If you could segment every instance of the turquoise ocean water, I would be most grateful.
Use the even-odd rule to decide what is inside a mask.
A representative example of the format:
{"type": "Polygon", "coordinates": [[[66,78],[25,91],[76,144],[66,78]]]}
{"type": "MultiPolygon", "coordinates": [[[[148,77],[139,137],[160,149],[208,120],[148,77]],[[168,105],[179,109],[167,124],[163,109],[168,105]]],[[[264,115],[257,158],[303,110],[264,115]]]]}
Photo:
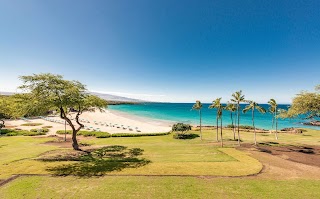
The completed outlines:
{"type": "MultiPolygon", "coordinates": [[[[126,105],[110,105],[108,109],[124,112],[128,114],[132,114],[137,116],[168,121],[173,122],[180,122],[198,125],[199,123],[199,115],[198,111],[191,110],[193,103],[144,103],[146,104],[126,105]]],[[[272,129],[272,117],[270,113],[262,114],[256,111],[255,114],[255,124],[257,128],[272,129]]],[[[216,125],[216,109],[208,109],[210,104],[203,104],[202,113],[202,117],[203,125],[216,125]]],[[[298,118],[296,119],[278,119],[278,129],[289,127],[300,127],[316,129],[320,130],[319,127],[308,126],[302,125],[303,120],[298,118]]],[[[251,112],[247,112],[246,114],[241,113],[240,120],[241,125],[252,125],[251,112]]],[[[231,124],[230,112],[224,110],[223,115],[223,125],[231,124]]],[[[279,108],[286,109],[288,105],[279,105],[279,108]]],[[[266,104],[260,104],[267,110],[269,106],[266,104]]],[[[241,105],[242,109],[246,105],[241,105]]]]}

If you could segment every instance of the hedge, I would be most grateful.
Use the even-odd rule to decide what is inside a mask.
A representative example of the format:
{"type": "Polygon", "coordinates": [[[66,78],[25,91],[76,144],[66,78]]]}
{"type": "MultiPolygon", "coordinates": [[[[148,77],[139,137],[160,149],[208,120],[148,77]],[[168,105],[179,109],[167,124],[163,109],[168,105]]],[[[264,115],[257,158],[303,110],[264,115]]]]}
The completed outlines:
{"type": "Polygon", "coordinates": [[[129,133],[118,133],[112,134],[112,137],[135,137],[150,136],[158,136],[169,135],[170,133],[171,132],[167,132],[165,133],[145,133],[135,134],[131,133],[133,134],[129,133]]]}
{"type": "MultiPolygon", "coordinates": [[[[156,136],[169,135],[170,133],[171,132],[161,133],[143,133],[139,134],[127,133],[121,133],[111,134],[107,132],[88,131],[80,131],[76,134],[86,136],[95,136],[96,138],[100,138],[117,137],[133,137],[150,136],[156,136]]],[[[59,130],[55,133],[60,134],[65,134],[65,131],[63,130],[59,130]]],[[[72,134],[72,130],[68,130],[67,129],[66,134],[72,134]]]]}
{"type": "Polygon", "coordinates": [[[1,135],[12,136],[31,136],[44,135],[47,133],[43,132],[33,132],[25,130],[18,130],[6,129],[2,129],[1,131],[1,135]]]}
{"type": "Polygon", "coordinates": [[[25,124],[21,124],[21,126],[39,126],[43,124],[41,123],[23,123],[25,124]]]}
{"type": "Polygon", "coordinates": [[[39,132],[42,133],[40,132],[45,133],[49,132],[49,129],[47,128],[42,128],[40,129],[30,129],[30,132],[39,132]]]}

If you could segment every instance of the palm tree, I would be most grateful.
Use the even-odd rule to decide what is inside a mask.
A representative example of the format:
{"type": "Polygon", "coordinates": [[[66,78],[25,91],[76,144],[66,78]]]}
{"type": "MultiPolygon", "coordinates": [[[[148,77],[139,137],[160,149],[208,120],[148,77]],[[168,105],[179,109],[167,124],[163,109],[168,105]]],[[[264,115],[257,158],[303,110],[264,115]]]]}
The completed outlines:
{"type": "Polygon", "coordinates": [[[252,110],[252,122],[254,130],[254,141],[255,145],[257,145],[256,136],[256,130],[254,120],[254,114],[255,110],[257,110],[261,113],[265,113],[267,111],[257,103],[253,101],[249,101],[249,104],[243,109],[243,113],[246,113],[247,111],[252,110]]]}
{"type": "Polygon", "coordinates": [[[221,143],[221,147],[223,147],[223,142],[222,127],[222,119],[223,109],[225,109],[225,107],[221,104],[219,108],[218,109],[218,117],[220,120],[220,131],[221,143]]]}
{"type": "Polygon", "coordinates": [[[222,104],[221,103],[221,98],[216,98],[218,99],[215,99],[209,107],[209,109],[217,109],[216,119],[217,131],[216,136],[216,140],[219,141],[218,136],[219,124],[218,119],[219,121],[219,112],[221,108],[222,104]]]}
{"type": "Polygon", "coordinates": [[[246,97],[242,94],[242,90],[241,90],[239,91],[238,91],[232,94],[233,99],[231,99],[231,101],[236,103],[237,113],[238,129],[237,127],[238,135],[238,143],[240,147],[240,135],[239,131],[240,121],[240,104],[241,102],[245,102],[245,98],[243,97],[246,97]]]}
{"type": "Polygon", "coordinates": [[[235,139],[235,127],[233,118],[233,114],[237,109],[235,105],[235,104],[228,102],[225,109],[229,111],[230,113],[231,121],[232,123],[233,133],[234,141],[235,139]]]}
{"type": "Polygon", "coordinates": [[[198,99],[195,104],[194,104],[192,108],[193,110],[197,110],[199,111],[200,123],[200,138],[202,141],[202,116],[201,114],[202,104],[198,99]]]}
{"type": "Polygon", "coordinates": [[[272,130],[274,127],[274,122],[275,124],[276,128],[275,135],[277,141],[278,139],[277,130],[278,122],[278,118],[277,114],[278,110],[277,111],[278,106],[275,100],[274,99],[270,99],[268,102],[270,106],[269,109],[269,111],[272,115],[272,130]]]}

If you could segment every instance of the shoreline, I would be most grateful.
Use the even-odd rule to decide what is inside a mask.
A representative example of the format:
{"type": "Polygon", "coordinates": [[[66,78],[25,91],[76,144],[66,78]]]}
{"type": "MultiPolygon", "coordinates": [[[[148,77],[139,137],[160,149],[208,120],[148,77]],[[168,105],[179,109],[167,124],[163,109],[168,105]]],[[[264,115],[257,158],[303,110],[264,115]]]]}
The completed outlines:
{"type": "Polygon", "coordinates": [[[107,109],[105,110],[108,111],[113,114],[118,116],[133,120],[150,124],[155,125],[171,127],[172,125],[176,123],[177,122],[166,120],[164,120],[147,117],[135,115],[136,114],[131,114],[127,112],[117,110],[113,110],[107,109]]]}

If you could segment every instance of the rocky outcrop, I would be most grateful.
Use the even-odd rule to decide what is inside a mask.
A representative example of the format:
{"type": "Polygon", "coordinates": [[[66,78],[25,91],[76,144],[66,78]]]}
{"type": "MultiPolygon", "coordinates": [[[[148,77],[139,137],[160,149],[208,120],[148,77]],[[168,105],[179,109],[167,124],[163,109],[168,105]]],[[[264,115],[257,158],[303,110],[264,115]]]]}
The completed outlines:
{"type": "Polygon", "coordinates": [[[320,121],[313,121],[309,122],[303,123],[304,125],[315,126],[320,126],[320,121]]]}
{"type": "Polygon", "coordinates": [[[285,128],[280,130],[282,134],[283,133],[289,133],[296,134],[300,134],[304,131],[301,129],[299,129],[291,127],[292,128],[285,128]]]}

